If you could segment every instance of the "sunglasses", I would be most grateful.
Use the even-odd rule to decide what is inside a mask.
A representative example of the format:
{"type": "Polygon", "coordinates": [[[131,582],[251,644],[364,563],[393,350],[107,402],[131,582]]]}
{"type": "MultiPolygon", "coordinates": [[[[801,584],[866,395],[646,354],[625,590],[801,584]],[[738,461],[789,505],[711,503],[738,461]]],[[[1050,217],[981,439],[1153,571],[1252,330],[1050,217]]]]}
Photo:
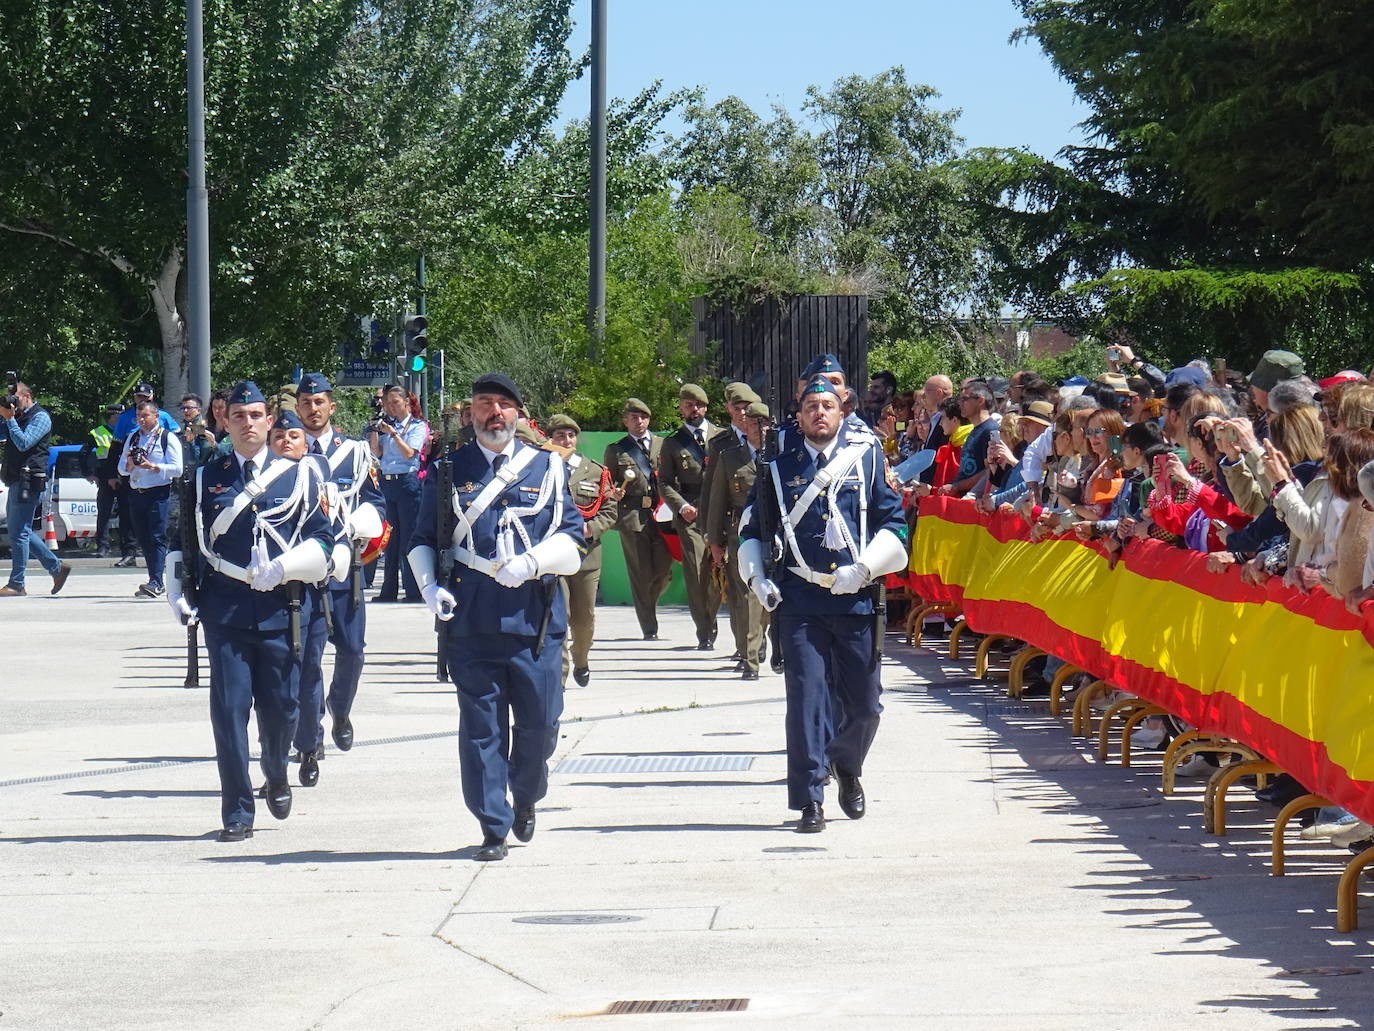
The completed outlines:
{"type": "Polygon", "coordinates": [[[1106,429],[1102,427],[1098,427],[1085,430],[1085,435],[1089,437],[1100,437],[1106,435],[1106,429]]]}

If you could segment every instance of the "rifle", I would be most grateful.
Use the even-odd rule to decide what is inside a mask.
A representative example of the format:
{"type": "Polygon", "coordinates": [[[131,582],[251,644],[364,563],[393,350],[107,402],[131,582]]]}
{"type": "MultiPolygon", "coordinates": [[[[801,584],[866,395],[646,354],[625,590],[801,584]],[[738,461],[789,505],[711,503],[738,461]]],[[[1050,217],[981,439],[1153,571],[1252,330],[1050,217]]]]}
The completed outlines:
{"type": "MultiPolygon", "coordinates": [[[[451,413],[445,412],[440,423],[443,445],[429,475],[436,477],[436,520],[437,577],[439,586],[446,590],[451,580],[454,560],[452,555],[453,537],[456,530],[456,516],[453,506],[453,472],[447,445],[450,440],[451,413]]],[[[435,616],[435,628],[437,639],[436,662],[436,681],[449,683],[450,677],[446,659],[446,650],[448,639],[448,622],[435,616]]]]}
{"type": "Polygon", "coordinates": [[[533,657],[537,659],[540,655],[544,647],[547,631],[550,621],[554,598],[554,593],[558,588],[558,582],[557,577],[550,577],[548,583],[544,585],[545,603],[535,643],[532,650],[533,657]]]}
{"type": "MultiPolygon", "coordinates": [[[[178,517],[181,541],[181,556],[180,577],[183,596],[193,609],[198,607],[199,537],[196,528],[196,468],[193,463],[184,465],[178,494],[179,506],[178,517]]],[[[187,668],[183,687],[188,688],[199,688],[199,658],[198,621],[192,620],[187,622],[187,668]]]]}
{"type": "MultiPolygon", "coordinates": [[[[772,467],[777,458],[777,430],[759,419],[763,442],[756,459],[755,495],[757,509],[756,518],[760,541],[764,544],[764,572],[766,577],[776,584],[784,555],[780,533],[782,514],[772,475],[772,467]]],[[[780,628],[778,619],[770,619],[768,633],[770,667],[775,673],[782,672],[783,658],[780,647],[780,628]]]]}

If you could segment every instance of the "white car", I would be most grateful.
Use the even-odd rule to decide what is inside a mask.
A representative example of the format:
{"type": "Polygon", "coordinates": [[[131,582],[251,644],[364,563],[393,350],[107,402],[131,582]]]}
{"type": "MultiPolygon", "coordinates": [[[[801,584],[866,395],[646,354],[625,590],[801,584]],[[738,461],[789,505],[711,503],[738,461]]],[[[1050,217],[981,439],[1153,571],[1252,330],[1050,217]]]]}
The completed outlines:
{"type": "MultiPolygon", "coordinates": [[[[49,480],[51,488],[48,504],[51,508],[57,547],[79,544],[82,540],[95,537],[97,522],[96,485],[87,479],[83,470],[80,445],[64,445],[51,447],[49,458],[49,480]]],[[[9,489],[0,483],[0,547],[9,548],[9,537],[5,509],[9,489]]],[[[40,508],[35,514],[33,529],[41,538],[46,528],[46,509],[40,508]]],[[[111,525],[117,525],[116,512],[111,525]]]]}

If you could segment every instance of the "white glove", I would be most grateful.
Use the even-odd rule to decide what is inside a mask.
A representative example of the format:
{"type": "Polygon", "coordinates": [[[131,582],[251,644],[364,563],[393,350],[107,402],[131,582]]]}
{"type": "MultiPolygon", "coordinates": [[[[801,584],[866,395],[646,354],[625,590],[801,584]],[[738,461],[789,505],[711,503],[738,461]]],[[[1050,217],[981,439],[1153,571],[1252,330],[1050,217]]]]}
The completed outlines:
{"type": "Polygon", "coordinates": [[[430,610],[436,617],[443,621],[447,621],[453,618],[456,610],[456,600],[450,592],[434,583],[429,583],[422,587],[421,591],[423,599],[430,610]]]}
{"type": "Polygon", "coordinates": [[[777,608],[781,600],[780,590],[772,580],[764,577],[754,577],[748,585],[766,611],[772,612],[777,608]]]}
{"type": "Polygon", "coordinates": [[[494,575],[494,579],[503,586],[509,588],[515,588],[534,578],[538,572],[538,564],[536,559],[529,551],[518,555],[501,565],[494,575]]]}
{"type": "Polygon", "coordinates": [[[367,541],[382,535],[382,520],[376,508],[371,504],[362,504],[347,517],[347,532],[350,539],[367,541]]]}
{"type": "Polygon", "coordinates": [[[870,578],[898,572],[906,568],[909,560],[906,544],[892,531],[884,529],[877,532],[872,539],[861,551],[856,561],[868,570],[870,578]]]}
{"type": "Polygon", "coordinates": [[[854,594],[864,586],[869,579],[868,571],[860,562],[842,566],[835,571],[833,583],[830,588],[831,593],[835,595],[847,595],[854,594]]]}
{"type": "Polygon", "coordinates": [[[345,543],[337,542],[331,550],[329,576],[338,583],[346,582],[351,571],[352,557],[351,549],[345,543]]]}
{"type": "Polygon", "coordinates": [[[198,610],[191,607],[184,597],[179,595],[173,598],[169,597],[170,606],[181,625],[189,627],[198,623],[198,610]]]}
{"type": "Polygon", "coordinates": [[[249,568],[252,574],[251,586],[254,590],[265,592],[271,591],[281,584],[285,577],[285,569],[282,560],[278,558],[261,565],[255,565],[249,568]]]}

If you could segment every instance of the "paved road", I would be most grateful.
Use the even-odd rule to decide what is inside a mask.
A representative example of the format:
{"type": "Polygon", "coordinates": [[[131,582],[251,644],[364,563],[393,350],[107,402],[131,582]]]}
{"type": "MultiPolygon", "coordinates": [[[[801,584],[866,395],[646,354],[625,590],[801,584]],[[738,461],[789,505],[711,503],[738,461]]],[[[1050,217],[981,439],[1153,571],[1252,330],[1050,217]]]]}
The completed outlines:
{"type": "Polygon", "coordinates": [[[455,700],[432,676],[430,621],[414,606],[371,608],[371,651],[355,721],[359,742],[350,754],[329,753],[317,789],[298,789],[291,819],[279,824],[262,812],[254,840],[217,844],[218,804],[205,692],[182,689],[182,635],[161,603],[132,600],[140,575],[84,561],[64,593],[10,599],[0,607],[0,1028],[247,1028],[318,1029],[574,1027],[805,1027],[1270,1029],[1368,1026],[1374,1019],[1371,936],[1334,934],[1335,853],[1299,846],[1287,879],[1265,876],[1266,812],[1242,803],[1226,841],[1202,835],[1198,786],[1161,800],[1155,759],[1127,771],[1095,763],[1039,705],[1010,703],[955,664],[889,639],[886,712],[865,779],[871,813],[856,824],[830,806],[831,825],[820,837],[793,834],[785,807],[781,678],[744,683],[726,673],[724,656],[696,653],[686,612],[668,613],[661,643],[639,642],[630,609],[603,609],[592,686],[569,692],[564,733],[535,839],[498,865],[469,861],[479,835],[458,794],[455,700]],[[634,1017],[602,1015],[617,1000],[748,999],[746,1011],[634,1017]]]}

